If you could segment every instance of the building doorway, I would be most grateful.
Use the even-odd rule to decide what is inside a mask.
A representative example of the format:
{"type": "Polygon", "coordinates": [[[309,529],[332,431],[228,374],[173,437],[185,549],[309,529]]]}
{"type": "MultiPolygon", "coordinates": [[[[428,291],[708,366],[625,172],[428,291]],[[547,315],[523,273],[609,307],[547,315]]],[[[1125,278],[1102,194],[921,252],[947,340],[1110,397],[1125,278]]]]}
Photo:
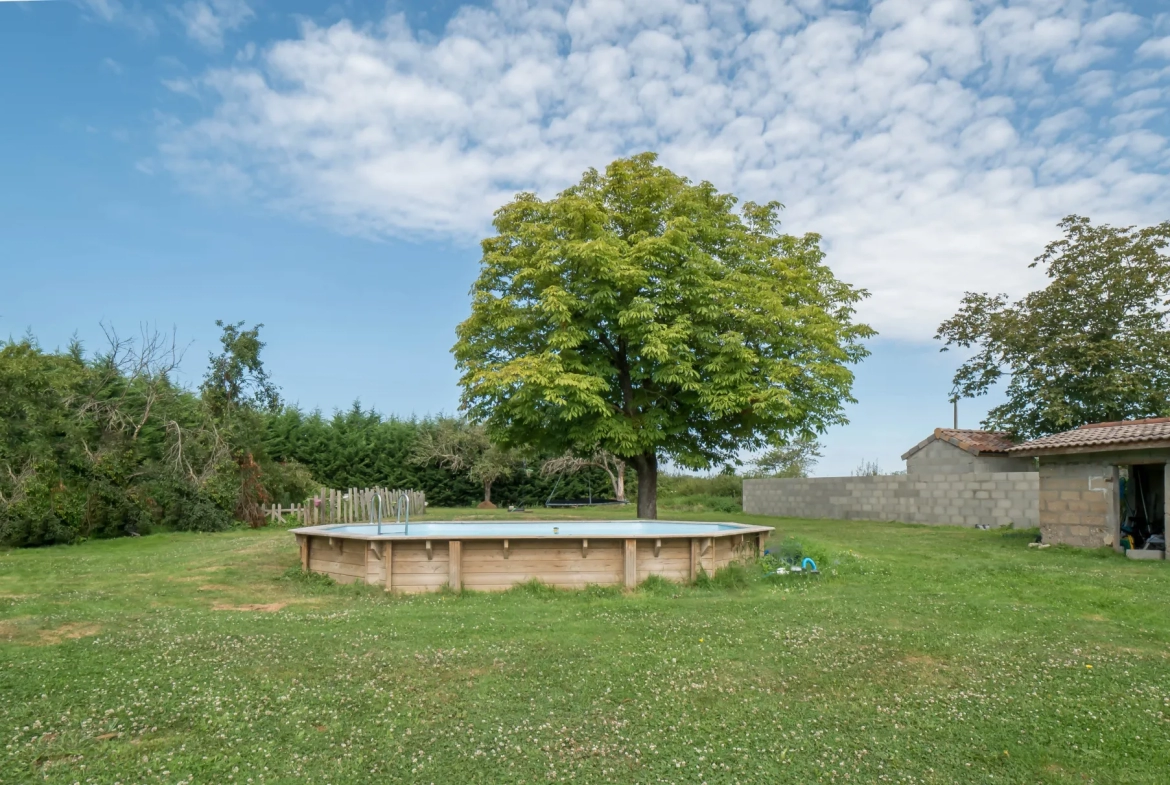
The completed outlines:
{"type": "Polygon", "coordinates": [[[1129,466],[1123,477],[1120,498],[1121,509],[1120,522],[1121,546],[1126,549],[1165,549],[1165,480],[1166,464],[1137,464],[1129,466]]]}

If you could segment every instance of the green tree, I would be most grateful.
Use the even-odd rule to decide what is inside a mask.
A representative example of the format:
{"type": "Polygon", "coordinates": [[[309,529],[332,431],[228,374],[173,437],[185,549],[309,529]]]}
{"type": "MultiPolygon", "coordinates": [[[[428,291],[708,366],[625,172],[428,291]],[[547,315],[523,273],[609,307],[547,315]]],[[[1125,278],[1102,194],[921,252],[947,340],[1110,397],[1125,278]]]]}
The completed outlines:
{"type": "Polygon", "coordinates": [[[423,432],[416,443],[412,455],[413,460],[420,465],[436,465],[454,472],[465,472],[472,480],[481,484],[483,489],[483,501],[480,507],[492,507],[491,493],[493,484],[498,480],[511,474],[518,462],[514,453],[493,443],[484,427],[461,420],[443,419],[433,428],[423,432]]]}
{"type": "Polygon", "coordinates": [[[222,352],[209,355],[209,367],[201,388],[202,400],[213,415],[226,420],[239,410],[259,410],[273,413],[280,409],[279,389],[271,382],[260,356],[265,345],[258,337],[263,324],[258,324],[249,330],[243,330],[244,321],[231,324],[218,319],[215,325],[223,330],[220,337],[222,352]]]}
{"type": "Polygon", "coordinates": [[[790,478],[803,478],[808,476],[813,467],[822,456],[822,445],[814,438],[805,436],[797,439],[790,444],[775,446],[769,449],[755,461],[751,472],[752,476],[790,478]]]}
{"type": "Polygon", "coordinates": [[[874,331],[853,321],[855,305],[866,293],[837,280],[824,263],[818,235],[793,236],[779,233],[779,203],[742,203],[705,182],[696,185],[656,164],[653,153],[610,163],[604,174],[590,169],[577,184],[547,202],[525,192],[495,213],[496,236],[486,239],[470,317],[458,327],[454,352],[461,375],[463,407],[506,446],[524,445],[554,456],[583,444],[596,446],[626,461],[638,474],[638,516],[656,518],[658,460],[666,456],[682,466],[702,469],[795,433],[812,433],[845,421],[843,403],[851,400],[852,373],[848,367],[868,354],[860,342],[874,331]]]}
{"type": "Polygon", "coordinates": [[[201,400],[216,424],[215,439],[222,438],[229,447],[236,466],[236,481],[232,490],[235,495],[234,514],[256,528],[266,523],[260,506],[272,499],[264,483],[261,463],[265,432],[264,416],[277,414],[281,408],[278,389],[268,376],[260,355],[265,345],[259,338],[261,323],[248,330],[243,330],[244,322],[230,323],[217,320],[216,325],[221,328],[221,353],[210,355],[208,369],[201,387],[201,400]]]}
{"type": "Polygon", "coordinates": [[[952,395],[962,398],[983,395],[1007,375],[1006,401],[990,410],[983,426],[1008,431],[1019,438],[1033,438],[1074,428],[1085,423],[1170,415],[1170,257],[1165,252],[1170,239],[1170,220],[1148,228],[1094,226],[1089,219],[1073,215],[1059,222],[1065,237],[1050,244],[1030,266],[1044,265],[1050,284],[1012,303],[1006,294],[966,293],[957,314],[940,325],[936,338],[945,341],[943,352],[953,346],[975,351],[957,370],[952,395]]]}

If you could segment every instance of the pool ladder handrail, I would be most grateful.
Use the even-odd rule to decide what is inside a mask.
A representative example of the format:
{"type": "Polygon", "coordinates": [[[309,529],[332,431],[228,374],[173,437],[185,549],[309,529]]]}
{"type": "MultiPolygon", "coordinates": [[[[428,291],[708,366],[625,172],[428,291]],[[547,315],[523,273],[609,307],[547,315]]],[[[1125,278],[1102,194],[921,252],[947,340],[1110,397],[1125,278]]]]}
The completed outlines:
{"type": "Polygon", "coordinates": [[[397,516],[396,525],[403,525],[403,510],[405,505],[405,515],[404,536],[409,536],[410,510],[410,500],[408,494],[404,492],[398,497],[397,504],[397,516]]]}
{"type": "Polygon", "coordinates": [[[379,492],[374,492],[371,497],[370,504],[371,524],[377,524],[377,533],[380,537],[382,533],[382,500],[379,492]],[[377,511],[375,515],[374,501],[377,500],[377,511]]]}

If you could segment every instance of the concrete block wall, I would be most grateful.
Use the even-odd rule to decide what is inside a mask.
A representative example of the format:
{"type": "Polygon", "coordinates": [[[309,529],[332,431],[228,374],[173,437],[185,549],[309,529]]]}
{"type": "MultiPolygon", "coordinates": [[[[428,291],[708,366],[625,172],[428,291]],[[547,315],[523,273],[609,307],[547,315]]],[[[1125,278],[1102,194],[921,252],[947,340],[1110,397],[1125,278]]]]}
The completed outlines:
{"type": "Polygon", "coordinates": [[[906,459],[907,474],[933,475],[970,473],[987,474],[1006,472],[1036,472],[1034,460],[1030,458],[1015,458],[994,454],[974,455],[954,445],[944,441],[934,441],[906,459]]]}
{"type": "Polygon", "coordinates": [[[745,513],[790,517],[856,520],[885,520],[929,524],[1029,528],[1039,525],[1039,474],[1035,472],[997,472],[790,479],[752,479],[743,481],[743,507],[745,513]]]}
{"type": "Polygon", "coordinates": [[[1102,463],[1042,463],[1040,468],[1039,523],[1044,542],[1086,547],[1100,547],[1113,544],[1113,519],[1111,511],[1113,488],[1113,467],[1102,463]]]}

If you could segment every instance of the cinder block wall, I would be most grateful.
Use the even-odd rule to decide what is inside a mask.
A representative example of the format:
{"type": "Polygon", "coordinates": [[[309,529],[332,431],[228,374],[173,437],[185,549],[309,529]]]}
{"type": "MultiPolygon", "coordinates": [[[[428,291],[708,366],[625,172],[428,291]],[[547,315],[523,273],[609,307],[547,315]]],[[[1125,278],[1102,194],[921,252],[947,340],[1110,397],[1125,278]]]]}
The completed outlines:
{"type": "Polygon", "coordinates": [[[989,474],[977,473],[894,475],[889,476],[788,479],[752,479],[743,481],[743,507],[745,513],[790,517],[858,520],[889,520],[912,523],[972,526],[983,524],[994,527],[1032,528],[1039,525],[1039,474],[1035,472],[998,472],[989,474]]]}
{"type": "Polygon", "coordinates": [[[912,455],[906,461],[907,473],[913,475],[961,474],[966,473],[988,474],[1004,472],[1036,472],[1034,458],[1014,458],[993,454],[976,456],[956,446],[943,441],[934,441],[912,455]]]}
{"type": "Polygon", "coordinates": [[[1040,469],[1040,494],[1039,525],[1045,542],[1087,547],[1099,547],[1113,544],[1113,522],[1109,511],[1113,492],[1113,467],[1102,463],[1078,462],[1059,463],[1042,462],[1040,469]]]}

